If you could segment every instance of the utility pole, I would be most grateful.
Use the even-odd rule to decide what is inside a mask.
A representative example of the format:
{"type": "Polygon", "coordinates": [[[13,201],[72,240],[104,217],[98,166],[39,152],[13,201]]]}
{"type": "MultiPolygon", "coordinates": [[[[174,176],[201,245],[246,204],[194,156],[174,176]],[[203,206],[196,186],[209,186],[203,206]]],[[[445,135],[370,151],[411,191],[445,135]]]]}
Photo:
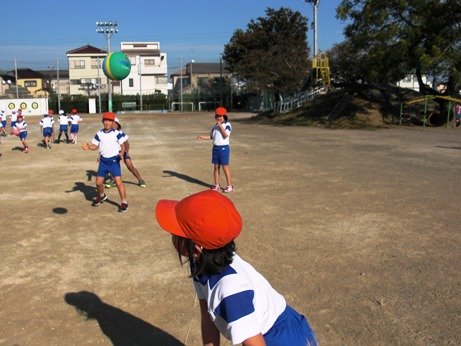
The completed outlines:
{"type": "MultiPolygon", "coordinates": [[[[107,56],[108,55],[110,54],[110,39],[113,34],[118,33],[118,25],[116,21],[106,21],[102,22],[96,22],[96,26],[97,26],[96,32],[104,35],[106,39],[107,56]]],[[[108,92],[108,111],[112,113],[112,85],[111,81],[107,76],[108,92]]]]}
{"type": "Polygon", "coordinates": [[[99,112],[102,113],[101,104],[101,85],[100,72],[101,66],[100,62],[100,58],[98,56],[97,60],[98,70],[97,74],[98,82],[97,81],[98,89],[98,98],[99,112]]]}
{"type": "Polygon", "coordinates": [[[318,20],[317,19],[319,0],[303,0],[307,3],[312,3],[313,5],[313,21],[312,25],[313,31],[313,58],[317,57],[318,51],[318,41],[317,36],[318,38],[317,29],[317,24],[318,20]]]}
{"type": "Polygon", "coordinates": [[[139,75],[139,82],[140,104],[140,111],[143,111],[143,104],[142,87],[142,78],[141,61],[141,55],[139,55],[138,73],[139,75]]]}
{"type": "Polygon", "coordinates": [[[183,110],[183,82],[182,78],[183,74],[182,72],[183,67],[182,56],[180,56],[180,107],[181,113],[183,110]]]}
{"type": "Polygon", "coordinates": [[[59,68],[59,60],[57,57],[56,61],[57,77],[57,90],[58,108],[58,113],[60,109],[61,111],[60,97],[61,99],[60,92],[60,85],[59,68]]]}
{"type": "Polygon", "coordinates": [[[18,79],[17,66],[17,62],[15,58],[14,60],[15,77],[16,81],[15,83],[16,89],[16,98],[19,99],[18,84],[18,79]]]}

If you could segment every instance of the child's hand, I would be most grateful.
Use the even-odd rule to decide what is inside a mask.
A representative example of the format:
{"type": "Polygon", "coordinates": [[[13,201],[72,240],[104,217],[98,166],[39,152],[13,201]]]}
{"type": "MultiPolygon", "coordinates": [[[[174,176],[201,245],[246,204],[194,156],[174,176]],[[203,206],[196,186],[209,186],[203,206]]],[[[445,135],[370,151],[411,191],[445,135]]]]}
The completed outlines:
{"type": "Polygon", "coordinates": [[[88,144],[90,143],[86,143],[82,144],[82,149],[85,151],[89,150],[90,145],[88,144]]]}

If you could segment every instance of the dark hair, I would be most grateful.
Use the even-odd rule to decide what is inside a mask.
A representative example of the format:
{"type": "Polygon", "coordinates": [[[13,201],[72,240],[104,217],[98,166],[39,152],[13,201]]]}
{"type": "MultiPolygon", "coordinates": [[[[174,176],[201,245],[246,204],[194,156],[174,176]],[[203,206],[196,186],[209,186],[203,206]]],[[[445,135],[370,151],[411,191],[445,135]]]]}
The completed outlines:
{"type": "Polygon", "coordinates": [[[190,239],[177,236],[173,236],[173,240],[176,249],[181,249],[182,246],[187,252],[188,256],[188,260],[184,261],[180,252],[178,250],[178,257],[182,265],[188,261],[190,262],[191,272],[191,277],[199,277],[205,275],[211,275],[218,274],[224,270],[233,260],[233,255],[236,249],[235,244],[233,240],[221,248],[211,250],[203,249],[199,258],[194,260],[193,256],[195,249],[195,243],[190,239]]]}
{"type": "MultiPolygon", "coordinates": [[[[228,116],[227,115],[223,115],[223,117],[227,123],[228,120],[228,116]]],[[[218,119],[216,118],[220,116],[219,115],[215,115],[215,119],[218,119]]]]}

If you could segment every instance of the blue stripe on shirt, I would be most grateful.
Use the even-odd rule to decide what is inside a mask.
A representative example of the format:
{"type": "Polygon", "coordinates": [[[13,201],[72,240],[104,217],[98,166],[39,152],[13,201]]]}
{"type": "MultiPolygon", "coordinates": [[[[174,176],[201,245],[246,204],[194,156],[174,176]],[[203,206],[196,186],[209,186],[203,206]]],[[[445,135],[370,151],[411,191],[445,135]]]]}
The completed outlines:
{"type": "Polygon", "coordinates": [[[228,324],[250,314],[255,311],[253,303],[254,294],[254,290],[247,290],[225,297],[219,304],[214,311],[216,316],[217,314],[224,319],[228,324]]]}

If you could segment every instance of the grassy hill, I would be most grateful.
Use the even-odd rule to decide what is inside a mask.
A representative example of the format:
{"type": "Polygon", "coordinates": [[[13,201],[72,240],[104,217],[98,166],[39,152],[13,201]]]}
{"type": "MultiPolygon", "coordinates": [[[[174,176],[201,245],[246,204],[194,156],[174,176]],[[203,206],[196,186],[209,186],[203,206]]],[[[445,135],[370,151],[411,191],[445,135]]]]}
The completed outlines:
{"type": "MultiPolygon", "coordinates": [[[[251,122],[276,124],[281,125],[291,125],[314,126],[330,128],[386,128],[399,123],[402,102],[425,96],[412,90],[391,86],[355,86],[335,90],[319,97],[300,108],[288,113],[280,114],[270,112],[259,114],[249,120],[251,122]]],[[[404,111],[406,118],[411,114],[414,125],[421,125],[424,114],[424,103],[410,106],[405,106],[404,111]]],[[[431,114],[432,125],[440,125],[439,104],[431,100],[428,107],[427,115],[431,114]]]]}

